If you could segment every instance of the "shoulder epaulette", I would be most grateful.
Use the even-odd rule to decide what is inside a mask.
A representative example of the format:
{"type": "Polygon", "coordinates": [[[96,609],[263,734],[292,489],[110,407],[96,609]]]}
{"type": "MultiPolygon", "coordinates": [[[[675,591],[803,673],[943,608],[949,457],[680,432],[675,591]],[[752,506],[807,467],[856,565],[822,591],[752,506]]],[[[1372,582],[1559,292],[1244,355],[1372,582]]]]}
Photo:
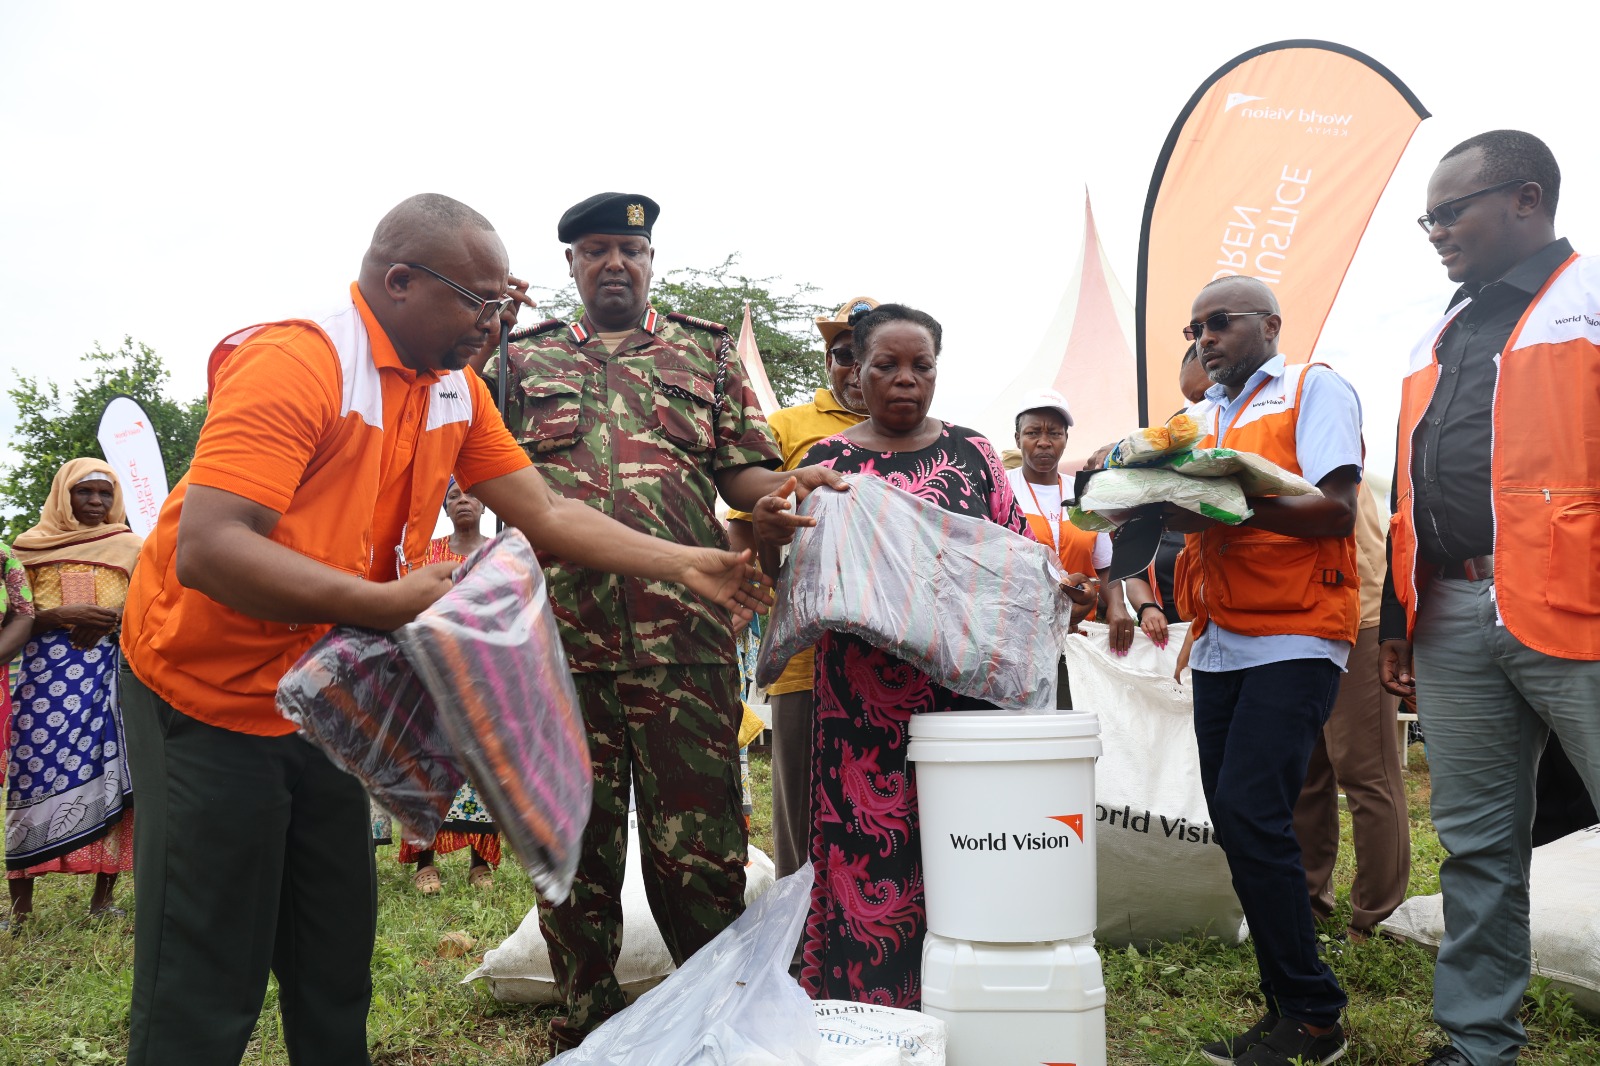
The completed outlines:
{"type": "Polygon", "coordinates": [[[717,333],[728,333],[728,327],[722,324],[677,312],[669,312],[666,317],[689,326],[717,333]]]}
{"type": "Polygon", "coordinates": [[[551,331],[565,325],[560,318],[550,318],[534,325],[513,330],[508,337],[512,341],[522,341],[551,331]]]}

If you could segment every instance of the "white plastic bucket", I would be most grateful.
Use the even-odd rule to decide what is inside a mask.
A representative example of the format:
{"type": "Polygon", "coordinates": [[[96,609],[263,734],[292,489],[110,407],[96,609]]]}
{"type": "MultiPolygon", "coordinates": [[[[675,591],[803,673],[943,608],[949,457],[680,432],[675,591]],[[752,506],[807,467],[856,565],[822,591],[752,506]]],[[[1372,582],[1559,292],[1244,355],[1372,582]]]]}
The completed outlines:
{"type": "Polygon", "coordinates": [[[1094,760],[1101,752],[1096,715],[1085,713],[1021,714],[1004,710],[913,715],[907,756],[915,763],[921,828],[928,930],[940,936],[972,941],[1024,943],[1057,941],[1092,934],[1096,923],[1096,886],[1094,760]]]}
{"type": "Polygon", "coordinates": [[[922,973],[922,1012],[945,1021],[947,1066],[1037,1066],[1041,1063],[1070,1063],[1076,1066],[1106,1066],[1104,973],[1090,937],[1044,944],[998,944],[961,941],[930,934],[925,938],[922,973]]]}

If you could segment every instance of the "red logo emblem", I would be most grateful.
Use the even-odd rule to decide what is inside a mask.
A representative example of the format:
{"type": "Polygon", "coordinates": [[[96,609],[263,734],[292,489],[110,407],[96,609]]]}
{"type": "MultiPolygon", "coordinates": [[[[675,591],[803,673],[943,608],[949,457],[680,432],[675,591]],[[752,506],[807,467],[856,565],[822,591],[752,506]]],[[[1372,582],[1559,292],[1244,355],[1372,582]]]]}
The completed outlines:
{"type": "MultiPolygon", "coordinates": [[[[1063,823],[1074,831],[1081,841],[1083,840],[1083,814],[1071,814],[1070,815],[1048,816],[1053,820],[1063,823]]],[[[1072,1064],[1043,1064],[1043,1066],[1072,1066],[1072,1064]]]]}

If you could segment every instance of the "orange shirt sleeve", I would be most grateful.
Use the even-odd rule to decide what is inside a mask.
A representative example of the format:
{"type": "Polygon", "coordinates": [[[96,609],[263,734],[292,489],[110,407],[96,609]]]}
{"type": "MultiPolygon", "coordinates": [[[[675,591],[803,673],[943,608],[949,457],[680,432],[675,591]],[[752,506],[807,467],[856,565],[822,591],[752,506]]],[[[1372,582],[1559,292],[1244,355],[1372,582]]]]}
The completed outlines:
{"type": "Polygon", "coordinates": [[[505,426],[495,402],[483,380],[476,373],[465,374],[473,395],[473,420],[457,458],[455,475],[464,492],[469,492],[475,484],[514,472],[532,464],[505,426]]]}
{"type": "Polygon", "coordinates": [[[219,370],[188,477],[190,483],[228,491],[281,514],[286,512],[319,443],[338,422],[341,403],[340,376],[335,352],[320,331],[307,325],[287,324],[265,328],[234,351],[219,370]]]}

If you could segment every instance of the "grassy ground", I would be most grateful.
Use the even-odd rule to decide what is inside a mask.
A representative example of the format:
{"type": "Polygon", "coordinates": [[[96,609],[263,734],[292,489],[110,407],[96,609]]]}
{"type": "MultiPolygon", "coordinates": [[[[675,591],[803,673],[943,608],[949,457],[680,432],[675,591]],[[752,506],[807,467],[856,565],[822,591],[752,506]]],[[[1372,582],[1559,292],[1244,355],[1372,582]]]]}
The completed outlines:
{"type": "MultiPolygon", "coordinates": [[[[535,900],[529,884],[506,868],[491,891],[479,894],[467,889],[465,852],[441,859],[444,892],[429,899],[415,894],[391,847],[380,849],[380,934],[373,962],[376,995],[369,1027],[378,1066],[508,1066],[543,1063],[548,1009],[499,1004],[478,987],[458,983],[487,950],[514,930],[535,900]],[[440,937],[463,932],[475,943],[465,958],[445,956],[440,937]]],[[[131,920],[92,926],[84,921],[92,879],[52,877],[38,883],[36,919],[16,938],[0,936],[0,1066],[122,1062],[131,971],[131,920]]],[[[1254,960],[1248,945],[1233,948],[1191,940],[1145,953],[1107,952],[1109,1061],[1116,1066],[1175,1066],[1200,1063],[1195,1044],[1256,1020],[1254,960]]],[[[1401,1066],[1419,1060],[1438,1036],[1431,1024],[1431,957],[1417,948],[1380,939],[1344,949],[1333,963],[1352,1001],[1347,1017],[1353,1066],[1401,1066]]],[[[1544,1066],[1600,1063],[1600,1028],[1578,1017],[1567,998],[1536,984],[1525,1017],[1533,1041],[1522,1062],[1544,1066]]],[[[1414,853],[1412,892],[1435,892],[1441,854],[1427,819],[1426,771],[1409,773],[1414,853]]],[[[266,1010],[245,1060],[249,1064],[286,1064],[276,1012],[276,992],[269,989],[266,1010]]],[[[751,759],[758,811],[751,831],[755,843],[770,852],[769,783],[765,759],[751,759]]],[[[1339,883],[1346,890],[1351,870],[1347,820],[1339,883]]],[[[119,887],[119,903],[133,908],[131,884],[119,887]]]]}

